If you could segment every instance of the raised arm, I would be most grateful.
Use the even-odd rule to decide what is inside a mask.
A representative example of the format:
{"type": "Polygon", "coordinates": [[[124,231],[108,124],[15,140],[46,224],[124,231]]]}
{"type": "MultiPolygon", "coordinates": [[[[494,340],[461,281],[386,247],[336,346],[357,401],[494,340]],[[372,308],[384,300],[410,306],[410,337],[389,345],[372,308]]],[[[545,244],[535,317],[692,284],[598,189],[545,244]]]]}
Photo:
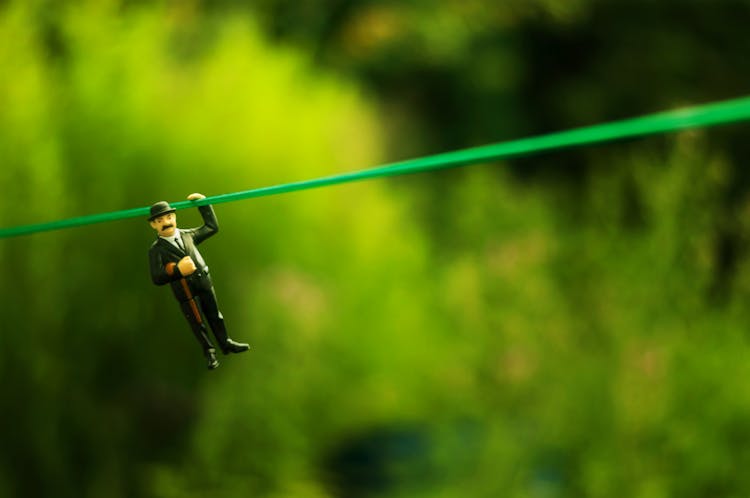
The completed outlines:
{"type": "MultiPolygon", "coordinates": [[[[219,228],[217,219],[214,211],[211,205],[197,207],[204,221],[204,225],[199,228],[195,231],[193,239],[195,244],[197,245],[218,232],[219,228]]],[[[198,200],[206,198],[202,193],[194,193],[188,196],[188,200],[198,200]]]]}

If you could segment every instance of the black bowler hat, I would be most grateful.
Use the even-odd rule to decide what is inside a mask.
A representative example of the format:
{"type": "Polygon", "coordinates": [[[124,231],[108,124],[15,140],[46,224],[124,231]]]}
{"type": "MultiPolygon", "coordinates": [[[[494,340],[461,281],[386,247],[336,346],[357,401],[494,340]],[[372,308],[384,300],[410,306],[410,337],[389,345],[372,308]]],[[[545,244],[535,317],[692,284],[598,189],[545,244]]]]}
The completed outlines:
{"type": "Polygon", "coordinates": [[[152,222],[154,219],[169,213],[173,213],[177,210],[173,208],[165,201],[160,201],[153,204],[150,209],[150,217],[147,219],[152,222]]]}

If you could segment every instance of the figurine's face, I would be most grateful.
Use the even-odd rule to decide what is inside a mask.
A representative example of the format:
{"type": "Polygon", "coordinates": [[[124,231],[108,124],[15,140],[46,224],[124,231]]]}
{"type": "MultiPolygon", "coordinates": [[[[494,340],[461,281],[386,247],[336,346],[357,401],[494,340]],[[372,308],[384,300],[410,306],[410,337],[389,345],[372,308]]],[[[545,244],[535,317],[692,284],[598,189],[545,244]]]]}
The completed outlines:
{"type": "Polygon", "coordinates": [[[174,235],[176,227],[176,218],[175,213],[169,213],[154,219],[150,223],[151,227],[156,230],[159,236],[170,237],[174,235]]]}

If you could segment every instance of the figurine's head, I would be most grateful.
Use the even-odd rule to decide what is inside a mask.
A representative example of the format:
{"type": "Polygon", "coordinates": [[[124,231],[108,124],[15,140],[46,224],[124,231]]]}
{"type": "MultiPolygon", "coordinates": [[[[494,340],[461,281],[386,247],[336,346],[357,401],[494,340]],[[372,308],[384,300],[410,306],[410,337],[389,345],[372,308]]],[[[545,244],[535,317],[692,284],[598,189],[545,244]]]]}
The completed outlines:
{"type": "Polygon", "coordinates": [[[176,227],[176,218],[175,211],[166,201],[161,201],[151,205],[150,212],[149,222],[152,228],[157,232],[159,236],[169,237],[174,235],[176,227]]]}

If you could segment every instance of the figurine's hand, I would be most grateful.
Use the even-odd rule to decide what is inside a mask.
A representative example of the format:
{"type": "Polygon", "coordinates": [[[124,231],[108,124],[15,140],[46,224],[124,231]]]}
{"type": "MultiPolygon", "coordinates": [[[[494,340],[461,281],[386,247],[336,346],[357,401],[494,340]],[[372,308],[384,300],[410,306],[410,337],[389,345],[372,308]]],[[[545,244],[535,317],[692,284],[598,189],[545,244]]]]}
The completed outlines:
{"type": "Polygon", "coordinates": [[[206,196],[202,194],[198,193],[192,193],[186,198],[189,200],[200,200],[205,198],[206,196]]]}
{"type": "Polygon", "coordinates": [[[178,268],[180,272],[183,276],[187,276],[193,274],[197,269],[196,265],[190,256],[186,256],[180,260],[177,264],[178,268]]]}

